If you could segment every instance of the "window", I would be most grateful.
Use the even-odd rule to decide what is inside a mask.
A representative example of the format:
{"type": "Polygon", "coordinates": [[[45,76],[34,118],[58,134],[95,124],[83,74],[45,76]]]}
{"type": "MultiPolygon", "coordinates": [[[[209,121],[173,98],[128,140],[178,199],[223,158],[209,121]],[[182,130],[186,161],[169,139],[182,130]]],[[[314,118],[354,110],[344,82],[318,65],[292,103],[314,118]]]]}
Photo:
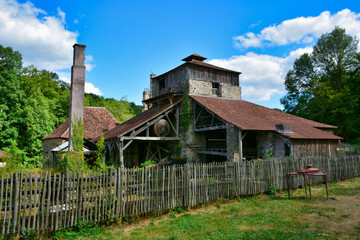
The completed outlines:
{"type": "Polygon", "coordinates": [[[290,156],[291,152],[291,149],[289,145],[285,143],[284,145],[285,155],[286,156],[290,156]]]}
{"type": "Polygon", "coordinates": [[[161,79],[159,81],[159,88],[160,90],[165,89],[165,78],[161,79]]]}
{"type": "Polygon", "coordinates": [[[219,87],[220,89],[220,84],[215,82],[212,82],[212,94],[218,96],[220,96],[220,91],[219,87]]]}

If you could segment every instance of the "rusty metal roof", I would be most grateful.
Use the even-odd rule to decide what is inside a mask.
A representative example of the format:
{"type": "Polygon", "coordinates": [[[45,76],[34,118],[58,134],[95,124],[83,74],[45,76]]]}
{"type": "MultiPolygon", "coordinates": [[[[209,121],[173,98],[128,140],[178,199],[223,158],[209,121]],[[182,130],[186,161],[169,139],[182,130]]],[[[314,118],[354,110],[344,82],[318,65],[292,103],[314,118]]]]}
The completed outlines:
{"type": "Polygon", "coordinates": [[[265,107],[242,100],[228,99],[211,97],[197,96],[191,95],[191,98],[224,120],[244,130],[275,131],[281,134],[294,139],[341,139],[341,138],[328,131],[320,130],[323,129],[334,129],[337,127],[330,125],[321,123],[284,113],[277,110],[270,109],[265,107]],[[290,126],[292,132],[283,132],[275,127],[279,124],[285,124],[290,126]]]}
{"type": "MultiPolygon", "coordinates": [[[[123,123],[118,125],[112,129],[104,133],[104,139],[109,139],[122,136],[123,135],[135,128],[148,121],[158,116],[169,109],[173,107],[181,101],[177,101],[177,102],[171,105],[167,105],[160,108],[155,108],[147,110],[123,123]]],[[[92,141],[96,141],[100,140],[101,134],[94,139],[92,141]]]]}
{"type": "MultiPolygon", "coordinates": [[[[119,123],[113,116],[105,107],[84,107],[84,119],[83,117],[84,125],[84,137],[88,139],[92,139],[113,128],[119,123]]],[[[69,118],[64,123],[59,126],[56,130],[47,136],[43,138],[43,140],[47,139],[51,139],[58,138],[68,139],[69,135],[69,118]]]]}

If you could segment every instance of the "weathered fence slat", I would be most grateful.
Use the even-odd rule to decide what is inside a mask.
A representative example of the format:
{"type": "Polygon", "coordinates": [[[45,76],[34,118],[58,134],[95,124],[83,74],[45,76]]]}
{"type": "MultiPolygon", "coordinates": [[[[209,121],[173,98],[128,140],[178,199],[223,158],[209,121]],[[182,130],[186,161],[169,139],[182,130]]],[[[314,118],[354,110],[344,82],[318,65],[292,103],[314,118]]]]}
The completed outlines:
{"type": "MultiPolygon", "coordinates": [[[[134,217],[145,216],[156,216],[176,207],[192,207],[224,198],[230,198],[243,195],[252,195],[267,191],[271,185],[275,185],[280,189],[284,189],[286,184],[286,173],[302,168],[307,164],[311,164],[327,172],[329,181],[342,180],[360,175],[360,156],[347,156],[339,158],[311,157],[293,160],[289,158],[249,161],[201,164],[191,164],[167,166],[159,166],[137,169],[120,168],[103,172],[83,172],[79,174],[53,174],[49,171],[42,173],[16,172],[1,176],[0,193],[0,234],[18,233],[26,228],[33,228],[37,230],[57,230],[61,227],[69,227],[75,225],[79,221],[85,221],[93,223],[112,218],[134,217]]],[[[304,183],[302,176],[291,178],[291,187],[296,188],[304,183]]],[[[312,178],[312,185],[321,182],[322,178],[312,178]]]]}

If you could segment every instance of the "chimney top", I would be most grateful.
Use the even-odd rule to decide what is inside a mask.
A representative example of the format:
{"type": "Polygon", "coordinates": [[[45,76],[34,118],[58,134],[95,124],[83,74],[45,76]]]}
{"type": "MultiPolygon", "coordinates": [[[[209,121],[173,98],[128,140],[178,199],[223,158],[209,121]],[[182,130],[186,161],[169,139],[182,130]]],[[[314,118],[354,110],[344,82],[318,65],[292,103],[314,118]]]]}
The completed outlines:
{"type": "Polygon", "coordinates": [[[194,60],[203,61],[207,59],[207,58],[204,57],[194,53],[194,54],[191,55],[181,60],[184,61],[188,62],[194,60]]]}
{"type": "Polygon", "coordinates": [[[82,66],[84,66],[85,58],[85,51],[86,45],[82,45],[82,44],[75,43],[73,46],[74,50],[73,59],[73,65],[82,66]]]}
{"type": "Polygon", "coordinates": [[[81,47],[86,48],[86,45],[75,43],[73,46],[73,48],[77,47],[81,47]]]}

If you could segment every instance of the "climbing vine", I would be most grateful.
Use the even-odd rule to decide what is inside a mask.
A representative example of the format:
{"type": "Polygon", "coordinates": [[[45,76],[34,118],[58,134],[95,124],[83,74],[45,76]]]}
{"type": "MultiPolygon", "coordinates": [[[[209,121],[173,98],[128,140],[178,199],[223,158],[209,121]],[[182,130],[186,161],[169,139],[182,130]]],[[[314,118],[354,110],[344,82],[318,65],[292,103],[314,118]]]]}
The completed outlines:
{"type": "Polygon", "coordinates": [[[188,91],[189,90],[185,89],[182,104],[182,114],[181,123],[183,127],[183,130],[186,132],[189,128],[191,121],[192,115],[193,117],[192,112],[189,105],[189,100],[188,91]]]}

